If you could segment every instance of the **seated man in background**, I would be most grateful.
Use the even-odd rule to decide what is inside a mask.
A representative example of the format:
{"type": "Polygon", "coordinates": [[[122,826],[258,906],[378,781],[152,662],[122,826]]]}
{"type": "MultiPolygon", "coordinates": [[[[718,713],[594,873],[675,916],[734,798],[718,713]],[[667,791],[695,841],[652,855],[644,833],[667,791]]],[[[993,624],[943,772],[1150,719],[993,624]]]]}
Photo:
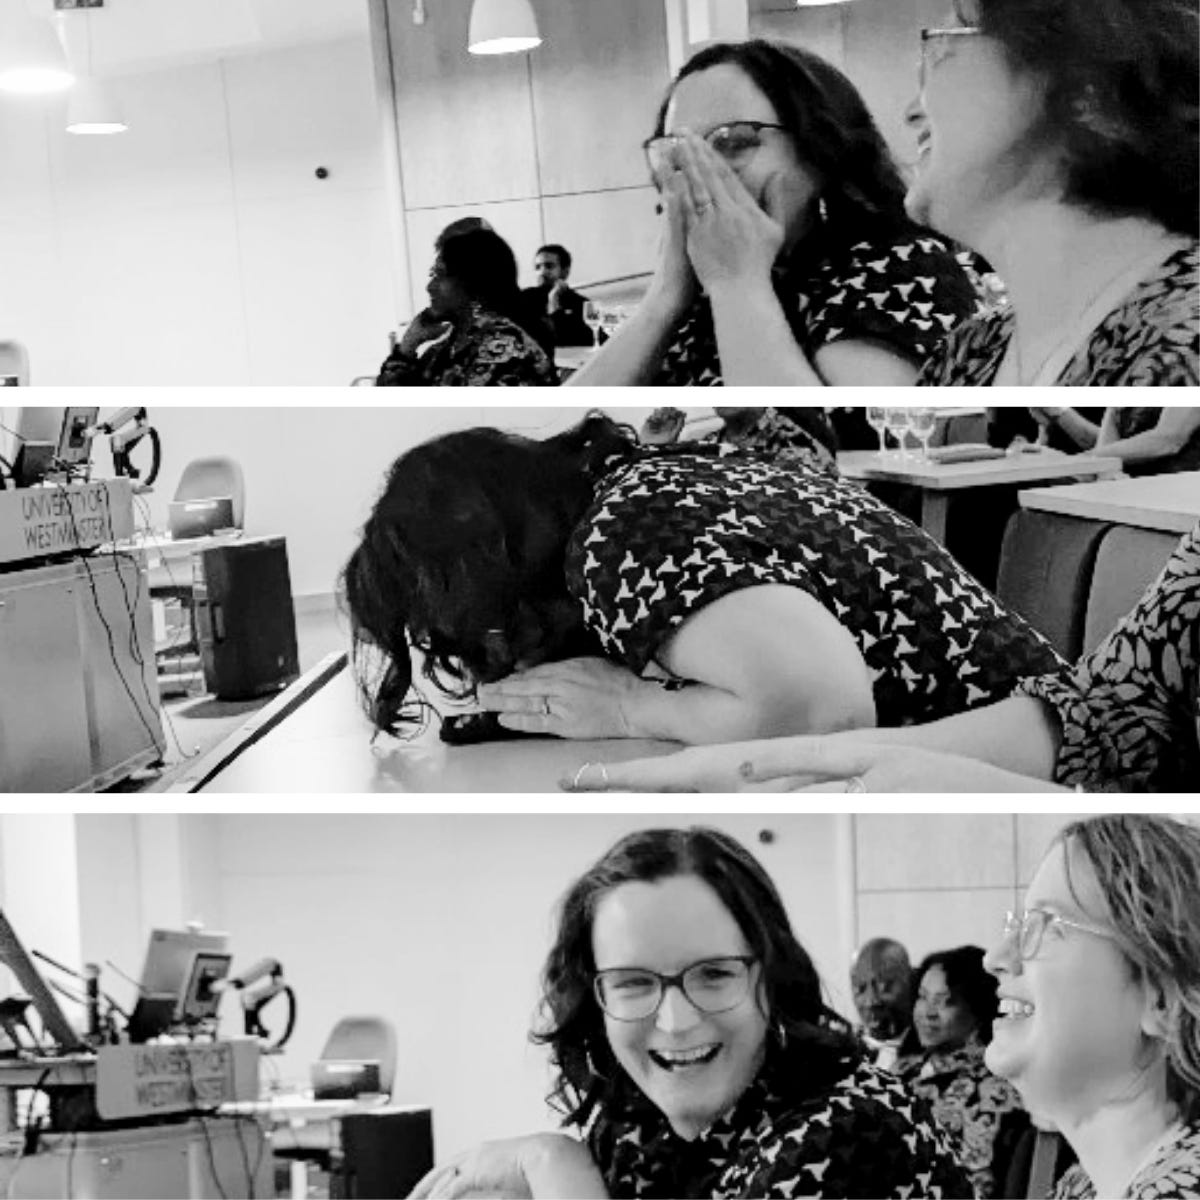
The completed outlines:
{"type": "Polygon", "coordinates": [[[912,969],[907,951],[901,943],[889,938],[875,938],[864,943],[853,960],[850,977],[853,1001],[861,1022],[860,1033],[877,1066],[889,1070],[894,1068],[899,1057],[917,1050],[912,1027],[914,1002],[912,984],[912,969]]]}
{"type": "Polygon", "coordinates": [[[547,322],[552,332],[555,346],[577,345],[588,346],[593,345],[593,334],[583,319],[584,296],[570,288],[567,283],[573,259],[566,248],[558,244],[547,244],[538,249],[533,266],[539,282],[535,287],[522,290],[522,300],[529,305],[529,313],[547,322]]]}

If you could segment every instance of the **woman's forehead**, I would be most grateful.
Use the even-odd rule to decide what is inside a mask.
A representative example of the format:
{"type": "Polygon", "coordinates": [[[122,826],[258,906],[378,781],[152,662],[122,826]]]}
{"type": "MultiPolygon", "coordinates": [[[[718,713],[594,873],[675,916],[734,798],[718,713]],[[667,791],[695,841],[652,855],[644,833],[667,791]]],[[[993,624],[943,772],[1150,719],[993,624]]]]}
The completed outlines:
{"type": "Polygon", "coordinates": [[[1057,842],[1042,860],[1026,892],[1025,908],[1045,908],[1064,915],[1086,916],[1095,919],[1107,909],[1093,866],[1078,847],[1066,842],[1057,842]]]}
{"type": "Polygon", "coordinates": [[[771,103],[746,72],[733,64],[721,63],[685,77],[675,88],[666,115],[664,130],[669,133],[685,128],[702,133],[722,124],[740,120],[775,122],[778,117],[771,103]]]}

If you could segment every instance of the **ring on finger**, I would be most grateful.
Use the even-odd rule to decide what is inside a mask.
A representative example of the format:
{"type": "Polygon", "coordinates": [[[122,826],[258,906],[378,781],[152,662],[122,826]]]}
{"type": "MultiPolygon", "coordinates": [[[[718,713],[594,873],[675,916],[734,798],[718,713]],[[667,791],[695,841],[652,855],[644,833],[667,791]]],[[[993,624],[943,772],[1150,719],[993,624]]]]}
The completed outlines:
{"type": "Polygon", "coordinates": [[[868,790],[864,781],[861,776],[856,775],[849,778],[845,781],[844,792],[847,794],[867,794],[868,790]]]}
{"type": "Polygon", "coordinates": [[[540,712],[542,716],[549,718],[552,714],[551,706],[549,697],[542,697],[540,701],[540,712]]]}

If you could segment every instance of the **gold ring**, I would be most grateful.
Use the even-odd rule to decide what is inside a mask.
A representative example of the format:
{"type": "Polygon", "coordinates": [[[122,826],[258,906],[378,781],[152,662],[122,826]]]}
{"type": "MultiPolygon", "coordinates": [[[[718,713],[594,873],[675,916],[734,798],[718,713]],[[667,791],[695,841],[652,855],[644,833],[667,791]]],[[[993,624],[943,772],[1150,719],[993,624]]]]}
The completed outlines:
{"type": "Polygon", "coordinates": [[[572,781],[572,790],[577,791],[580,789],[580,781],[584,773],[592,764],[589,762],[584,762],[577,770],[572,781]]]}
{"type": "Polygon", "coordinates": [[[545,717],[549,718],[552,714],[549,697],[541,697],[541,714],[545,717]]]}
{"type": "Polygon", "coordinates": [[[867,794],[868,790],[862,777],[857,775],[851,777],[845,781],[844,793],[848,794],[867,794]]]}

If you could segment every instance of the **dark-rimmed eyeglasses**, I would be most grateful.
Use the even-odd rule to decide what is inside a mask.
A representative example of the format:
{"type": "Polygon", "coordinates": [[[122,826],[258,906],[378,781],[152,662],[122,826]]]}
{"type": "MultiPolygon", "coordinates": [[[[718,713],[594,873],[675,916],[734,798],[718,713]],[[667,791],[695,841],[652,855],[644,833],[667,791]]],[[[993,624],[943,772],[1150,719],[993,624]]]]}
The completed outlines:
{"type": "Polygon", "coordinates": [[[666,975],[644,968],[614,968],[595,972],[594,992],[601,1009],[614,1020],[631,1022],[648,1019],[657,1013],[669,988],[677,987],[688,1001],[702,1014],[713,1015],[732,1010],[744,1001],[749,993],[750,968],[756,960],[753,956],[727,956],[697,961],[678,974],[666,975]]]}
{"type": "MultiPolygon", "coordinates": [[[[703,135],[704,140],[730,165],[736,167],[762,145],[762,131],[767,130],[786,130],[780,123],[745,120],[725,123],[710,130],[703,135]]],[[[656,183],[676,165],[676,151],[681,139],[674,135],[661,135],[647,139],[643,144],[643,149],[651,175],[656,183]]]]}
{"type": "Polygon", "coordinates": [[[954,42],[959,39],[983,36],[983,30],[973,24],[942,28],[925,28],[920,31],[921,51],[919,74],[919,85],[923,89],[927,79],[928,72],[945,58],[954,42]]]}
{"type": "Polygon", "coordinates": [[[1113,931],[1071,920],[1042,908],[1032,908],[1020,913],[1010,911],[1005,914],[1004,934],[1007,939],[1015,937],[1018,956],[1023,962],[1034,958],[1039,951],[1047,929],[1052,926],[1061,926],[1108,940],[1116,940],[1113,931]]]}

